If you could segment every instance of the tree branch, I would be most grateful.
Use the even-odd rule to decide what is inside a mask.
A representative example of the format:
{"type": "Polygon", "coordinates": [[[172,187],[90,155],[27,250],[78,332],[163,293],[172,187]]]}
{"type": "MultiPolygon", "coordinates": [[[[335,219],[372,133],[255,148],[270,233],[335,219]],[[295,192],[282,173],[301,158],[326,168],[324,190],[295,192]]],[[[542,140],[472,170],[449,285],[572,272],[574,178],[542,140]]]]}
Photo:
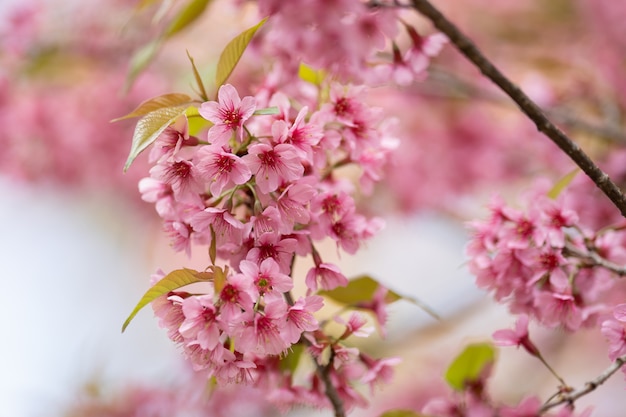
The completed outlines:
{"type": "Polygon", "coordinates": [[[593,391],[605,382],[626,363],[626,355],[619,357],[601,374],[596,378],[586,383],[584,387],[579,390],[567,393],[559,394],[554,400],[543,405],[539,410],[539,414],[542,414],[559,405],[567,403],[571,405],[579,398],[593,391]]]}
{"type": "Polygon", "coordinates": [[[318,374],[325,386],[325,395],[330,401],[333,407],[335,413],[335,417],[345,417],[346,415],[342,399],[341,399],[330,378],[330,374],[334,361],[334,351],[331,346],[330,358],[328,364],[322,365],[315,361],[318,374]]]}
{"type": "Polygon", "coordinates": [[[535,124],[538,130],[543,133],[549,138],[579,166],[613,203],[620,211],[622,215],[626,218],[626,197],[613,181],[584,153],[582,149],[549,120],[543,112],[524,92],[501,73],[480,51],[471,40],[467,37],[437,9],[427,0],[410,0],[413,8],[429,19],[437,29],[444,33],[462,54],[467,58],[488,78],[501,88],[535,124]]]}
{"type": "Polygon", "coordinates": [[[626,267],[619,265],[608,260],[602,257],[596,252],[592,250],[588,252],[585,252],[568,243],[564,246],[564,254],[568,254],[576,257],[589,264],[593,266],[597,266],[602,267],[616,274],[621,277],[626,276],[626,267]]]}

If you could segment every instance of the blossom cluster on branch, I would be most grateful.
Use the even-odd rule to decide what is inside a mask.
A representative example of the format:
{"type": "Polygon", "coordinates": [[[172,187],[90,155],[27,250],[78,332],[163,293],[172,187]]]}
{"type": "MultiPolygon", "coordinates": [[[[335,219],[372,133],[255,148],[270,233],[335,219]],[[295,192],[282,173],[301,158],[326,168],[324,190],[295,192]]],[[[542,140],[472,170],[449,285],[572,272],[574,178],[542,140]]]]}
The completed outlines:
{"type": "MultiPolygon", "coordinates": [[[[329,335],[315,315],[324,304],[317,290],[330,291],[349,282],[336,265],[324,261],[314,245],[327,237],[335,241],[338,249],[354,254],[363,241],[374,234],[382,225],[380,218],[369,219],[356,211],[351,183],[336,172],[348,164],[362,167],[359,179],[366,186],[377,180],[386,156],[396,142],[386,129],[380,111],[361,102],[364,90],[333,84],[327,94],[327,101],[310,110],[280,93],[273,95],[266,104],[251,96],[240,97],[234,86],[226,84],[219,88],[218,101],[203,102],[198,113],[211,123],[205,139],[189,136],[186,116],[182,116],[158,137],[149,155],[155,166],[140,184],[144,199],[155,204],[174,249],[190,253],[194,244],[208,247],[212,264],[207,266],[205,285],[199,293],[173,290],[154,301],[153,308],[172,340],[181,346],[196,371],[204,371],[218,383],[247,382],[268,389],[270,397],[283,407],[300,403],[317,406],[329,405],[325,390],[330,383],[346,409],[367,403],[350,384],[354,381],[372,385],[388,378],[394,359],[376,360],[343,343],[350,335],[365,336],[367,320],[355,312],[346,321],[336,318],[346,329],[338,336],[329,335]],[[298,384],[283,362],[298,350],[298,345],[306,349],[322,372],[312,368],[305,384],[298,384]],[[294,285],[293,265],[298,257],[311,257],[313,264],[304,278],[306,294],[296,299],[291,296],[294,285]],[[225,260],[228,265],[218,266],[215,259],[225,260]]],[[[383,326],[386,290],[381,286],[368,306],[359,306],[374,312],[383,326]]],[[[169,279],[163,274],[157,278],[169,279]]]]}

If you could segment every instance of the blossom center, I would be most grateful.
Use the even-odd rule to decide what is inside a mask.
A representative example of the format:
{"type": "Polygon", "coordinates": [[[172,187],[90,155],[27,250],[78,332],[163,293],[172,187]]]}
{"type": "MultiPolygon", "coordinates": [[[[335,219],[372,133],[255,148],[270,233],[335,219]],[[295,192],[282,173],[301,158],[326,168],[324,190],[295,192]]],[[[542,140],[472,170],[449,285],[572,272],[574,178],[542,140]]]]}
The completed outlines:
{"type": "Polygon", "coordinates": [[[184,161],[181,161],[173,163],[170,169],[171,174],[181,178],[186,178],[190,175],[191,169],[190,165],[184,161]]]}
{"type": "Polygon", "coordinates": [[[222,120],[224,124],[228,126],[232,129],[234,129],[239,126],[239,125],[241,121],[241,117],[240,113],[234,110],[224,110],[222,116],[222,120]]]}
{"type": "Polygon", "coordinates": [[[230,284],[229,284],[225,286],[220,294],[220,299],[225,302],[232,303],[233,303],[237,302],[239,290],[230,284]]]}
{"type": "Polygon", "coordinates": [[[258,156],[264,166],[276,166],[279,156],[272,150],[259,154],[258,156]]]}

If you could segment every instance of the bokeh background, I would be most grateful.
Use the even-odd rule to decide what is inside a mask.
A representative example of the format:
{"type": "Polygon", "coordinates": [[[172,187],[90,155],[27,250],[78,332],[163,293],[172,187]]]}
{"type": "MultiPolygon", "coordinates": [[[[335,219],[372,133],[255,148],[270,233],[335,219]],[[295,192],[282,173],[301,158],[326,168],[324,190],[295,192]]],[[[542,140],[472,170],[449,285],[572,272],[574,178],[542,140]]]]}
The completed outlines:
{"type": "MultiPolygon", "coordinates": [[[[258,20],[253,3],[216,0],[194,24],[162,45],[153,61],[127,89],[128,75],[138,51],[158,35],[178,6],[157,2],[142,9],[140,1],[0,0],[0,263],[3,300],[0,304],[0,417],[100,415],[105,416],[151,416],[149,409],[134,410],[128,392],[164,397],[202,386],[186,371],[179,354],[146,308],[121,335],[120,326],[147,287],[150,275],[159,267],[167,270],[203,262],[200,252],[190,261],[171,252],[153,208],[140,200],[136,182],[147,174],[147,162],[141,156],[126,174],[122,173],[133,131],[133,121],[109,122],[131,110],[142,100],[169,91],[189,92],[192,77],[185,50],[189,51],[207,79],[214,71],[218,54],[229,39],[258,20]]],[[[468,238],[465,222],[485,214],[483,207],[494,192],[511,199],[540,176],[555,181],[572,169],[572,165],[450,47],[433,62],[428,79],[402,89],[392,88],[373,90],[371,99],[399,118],[402,142],[384,181],[363,207],[385,218],[388,226],[355,257],[343,256],[338,261],[348,276],[369,272],[393,289],[421,300],[442,316],[439,322],[412,304],[400,302],[392,306],[387,339],[370,341],[367,349],[404,358],[395,382],[374,398],[372,409],[354,412],[367,417],[391,406],[419,407],[431,396],[445,391],[441,376],[452,357],[468,342],[488,339],[493,331],[513,324],[512,316],[477,289],[465,267],[464,247],[468,238]]],[[[626,2],[606,0],[445,1],[436,2],[507,72],[595,157],[616,173],[623,176],[623,116],[626,103],[626,2]]],[[[570,335],[534,329],[549,359],[577,386],[607,367],[606,347],[596,334],[570,335]]],[[[497,400],[513,403],[531,392],[547,397],[557,385],[543,368],[521,351],[501,351],[492,387],[497,400]]],[[[623,382],[619,376],[582,402],[595,405],[599,417],[623,416],[623,382]]],[[[250,410],[229,405],[211,411],[212,415],[249,415],[250,410]]],[[[255,56],[251,51],[234,77],[244,83],[255,56]]],[[[590,195],[594,209],[615,215],[610,206],[590,195]]],[[[294,415],[319,414],[308,410],[295,410],[294,415]]],[[[420,29],[433,32],[425,22],[417,21],[420,29]]]]}

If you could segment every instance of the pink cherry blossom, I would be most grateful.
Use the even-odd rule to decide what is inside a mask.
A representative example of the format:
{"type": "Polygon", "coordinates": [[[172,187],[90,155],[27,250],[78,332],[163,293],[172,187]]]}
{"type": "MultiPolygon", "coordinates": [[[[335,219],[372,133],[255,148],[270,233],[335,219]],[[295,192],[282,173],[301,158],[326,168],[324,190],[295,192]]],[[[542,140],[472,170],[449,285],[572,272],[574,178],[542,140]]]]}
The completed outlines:
{"type": "Polygon", "coordinates": [[[248,150],[248,154],[242,158],[255,176],[256,183],[262,193],[268,193],[276,190],[284,182],[293,181],[299,179],[304,174],[304,169],[296,152],[293,146],[288,144],[280,144],[273,146],[263,143],[258,143],[251,146],[248,150]]]}
{"type": "MultiPolygon", "coordinates": [[[[251,217],[250,221],[255,237],[258,238],[265,233],[273,233],[275,234],[282,230],[285,230],[279,210],[273,206],[268,206],[263,212],[251,217]]],[[[291,230],[287,231],[291,233],[291,230]]]]}
{"type": "Polygon", "coordinates": [[[616,320],[620,321],[621,322],[626,322],[626,304],[618,304],[613,310],[613,314],[616,320]]]}
{"type": "Polygon", "coordinates": [[[331,290],[337,287],[348,285],[348,279],[344,276],[339,267],[333,264],[327,263],[320,263],[320,264],[310,269],[307,274],[305,280],[306,286],[312,291],[316,291],[318,287],[324,290],[331,290]]]}
{"type": "Polygon", "coordinates": [[[293,279],[287,275],[280,272],[280,267],[273,258],[266,258],[258,265],[254,262],[246,260],[241,261],[239,265],[242,274],[254,283],[252,288],[253,294],[253,299],[263,296],[266,300],[278,298],[282,300],[282,293],[290,291],[293,287],[293,279]]]}
{"type": "Polygon", "coordinates": [[[251,177],[251,172],[247,165],[236,155],[226,150],[220,146],[205,146],[196,153],[196,165],[198,170],[204,179],[210,184],[209,188],[211,193],[215,196],[219,196],[225,188],[227,190],[234,186],[246,183],[251,177]]]}
{"type": "Polygon", "coordinates": [[[291,345],[282,337],[281,332],[285,325],[286,315],[286,303],[282,300],[274,300],[266,305],[263,312],[243,314],[238,318],[238,322],[234,327],[233,333],[235,337],[235,342],[237,349],[246,352],[253,352],[260,355],[277,355],[282,353],[291,345]]]}
{"type": "Polygon", "coordinates": [[[539,356],[540,354],[536,347],[529,338],[528,327],[528,323],[529,319],[527,315],[521,315],[516,322],[514,330],[507,329],[499,330],[493,333],[493,338],[497,346],[523,346],[527,352],[534,356],[539,356]]]}
{"type": "Polygon", "coordinates": [[[184,338],[188,341],[192,340],[196,341],[202,349],[213,350],[220,341],[219,339],[221,332],[217,319],[217,311],[213,302],[213,294],[210,293],[202,296],[191,296],[185,299],[182,304],[183,313],[185,316],[185,320],[180,326],[179,331],[184,338]]]}
{"type": "Polygon", "coordinates": [[[287,274],[291,273],[291,262],[297,243],[296,239],[290,238],[282,238],[276,235],[270,233],[266,233],[259,238],[252,249],[247,254],[246,259],[255,262],[260,265],[265,259],[272,258],[280,266],[280,270],[284,273],[287,274]]]}
{"type": "Polygon", "coordinates": [[[316,312],[323,307],[323,298],[319,296],[308,296],[308,297],[298,299],[287,311],[286,323],[283,332],[283,338],[290,343],[293,344],[297,342],[304,331],[310,332],[318,329],[319,325],[312,313],[316,312]]]}
{"type": "Polygon", "coordinates": [[[209,207],[204,210],[195,214],[191,219],[191,225],[196,232],[208,234],[211,227],[215,233],[216,238],[220,244],[231,242],[235,244],[240,244],[243,238],[244,224],[238,220],[227,210],[209,207]]]}
{"type": "Polygon", "coordinates": [[[221,320],[225,323],[231,323],[242,314],[242,310],[247,311],[251,311],[254,304],[252,285],[252,280],[247,276],[240,274],[227,276],[226,284],[219,294],[221,313],[220,312],[221,320]]]}
{"type": "Polygon", "coordinates": [[[151,177],[161,181],[170,186],[176,199],[185,202],[193,204],[198,204],[199,200],[198,194],[204,193],[204,183],[199,172],[194,164],[190,161],[182,159],[169,159],[156,164],[150,171],[151,177]]]}
{"type": "Polygon", "coordinates": [[[361,378],[361,382],[369,385],[372,392],[376,384],[385,384],[390,383],[393,377],[393,367],[400,363],[402,361],[399,357],[394,357],[379,359],[375,359],[363,353],[360,353],[359,358],[367,368],[366,373],[361,378]]]}
{"type": "Polygon", "coordinates": [[[626,354],[626,330],[621,322],[611,319],[603,322],[601,326],[601,333],[609,341],[609,358],[613,361],[617,358],[625,354],[626,354]]]}
{"type": "Polygon", "coordinates": [[[235,133],[238,142],[242,142],[243,136],[243,131],[242,126],[252,115],[256,108],[256,103],[253,97],[247,96],[241,99],[233,86],[229,84],[222,85],[218,92],[218,102],[211,101],[203,103],[199,110],[200,115],[214,124],[208,131],[208,141],[215,146],[224,146],[235,133]]]}
{"type": "Polygon", "coordinates": [[[150,162],[154,162],[174,156],[178,153],[183,145],[196,145],[198,141],[196,138],[190,138],[188,128],[188,121],[186,115],[182,115],[170,126],[167,127],[159,136],[153,145],[149,155],[150,162]]]}

